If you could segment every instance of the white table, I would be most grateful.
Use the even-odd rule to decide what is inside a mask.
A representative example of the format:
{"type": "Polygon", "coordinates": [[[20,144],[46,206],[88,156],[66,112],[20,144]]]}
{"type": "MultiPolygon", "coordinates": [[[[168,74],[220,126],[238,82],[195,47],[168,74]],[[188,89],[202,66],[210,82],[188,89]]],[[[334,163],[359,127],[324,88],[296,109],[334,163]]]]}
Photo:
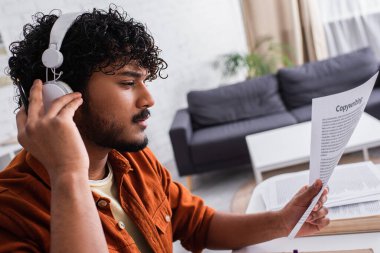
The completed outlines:
{"type": "MultiPolygon", "coordinates": [[[[311,135],[311,123],[310,121],[267,131],[246,136],[246,140],[256,181],[259,183],[263,180],[262,176],[262,172],[268,171],[298,164],[308,162],[310,157],[311,135]]],[[[354,132],[345,149],[345,153],[353,152],[363,150],[364,160],[369,160],[368,149],[373,147],[380,146],[380,121],[364,112],[354,132]]]]}
{"type": "MultiPolygon", "coordinates": [[[[247,247],[242,249],[233,251],[233,253],[254,253],[261,252],[259,253],[272,252],[291,252],[295,249],[302,251],[344,250],[355,249],[363,249],[372,248],[375,253],[380,253],[380,232],[374,232],[372,233],[365,233],[341,235],[317,236],[314,237],[298,238],[291,240],[287,238],[281,238],[247,247]]],[[[251,197],[246,213],[253,213],[265,211],[265,205],[262,196],[262,192],[267,187],[268,179],[259,184],[255,189],[251,197]]],[[[378,166],[380,170],[380,165],[378,165],[378,166]]]]}

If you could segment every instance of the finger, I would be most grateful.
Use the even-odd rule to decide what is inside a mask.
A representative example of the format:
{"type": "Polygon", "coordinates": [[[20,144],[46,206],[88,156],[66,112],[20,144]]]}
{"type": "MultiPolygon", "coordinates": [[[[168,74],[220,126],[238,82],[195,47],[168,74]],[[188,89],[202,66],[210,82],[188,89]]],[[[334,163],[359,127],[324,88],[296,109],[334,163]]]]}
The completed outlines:
{"type": "Polygon", "coordinates": [[[38,79],[36,79],[33,83],[33,84],[30,91],[29,101],[28,116],[28,120],[33,121],[37,120],[43,111],[44,110],[43,106],[42,93],[42,81],[38,79]]]}
{"type": "Polygon", "coordinates": [[[324,203],[328,202],[327,201],[327,196],[322,196],[314,207],[313,210],[313,211],[317,211],[321,208],[323,207],[324,203]]]}
{"type": "Polygon", "coordinates": [[[327,198],[328,190],[329,189],[325,188],[319,200],[318,201],[318,202],[313,209],[313,211],[317,211],[318,210],[327,202],[327,198]]]}
{"type": "Polygon", "coordinates": [[[297,192],[295,196],[298,196],[302,194],[307,191],[308,187],[306,184],[305,186],[304,186],[297,192]]]}
{"type": "Polygon", "coordinates": [[[316,212],[312,212],[309,216],[307,220],[308,222],[312,222],[316,220],[320,219],[326,216],[327,216],[328,212],[328,209],[326,207],[322,207],[321,209],[316,212]]]}
{"type": "Polygon", "coordinates": [[[328,195],[329,191],[328,188],[324,188],[323,192],[322,193],[321,198],[328,195]]]}
{"type": "Polygon", "coordinates": [[[73,93],[67,94],[61,97],[60,97],[53,101],[51,106],[47,112],[46,115],[49,117],[54,117],[58,115],[62,109],[74,100],[81,97],[81,93],[77,92],[75,92],[73,93]]]}
{"type": "Polygon", "coordinates": [[[326,195],[322,195],[322,198],[321,196],[320,201],[322,205],[327,202],[327,196],[326,195]]]}
{"type": "Polygon", "coordinates": [[[330,223],[330,219],[326,217],[323,217],[323,218],[309,222],[309,223],[314,225],[318,227],[320,229],[321,229],[326,226],[330,223]]]}
{"type": "Polygon", "coordinates": [[[59,116],[71,118],[73,118],[76,111],[82,104],[83,103],[83,99],[80,97],[73,100],[68,104],[64,107],[62,109],[59,114],[59,116]]]}
{"type": "Polygon", "coordinates": [[[319,179],[317,179],[314,183],[314,184],[308,187],[307,188],[306,190],[302,192],[302,188],[299,192],[301,193],[296,197],[295,202],[298,206],[299,205],[305,206],[310,204],[311,200],[317,195],[320,190],[322,186],[322,181],[319,179]]]}
{"type": "Polygon", "coordinates": [[[312,211],[316,212],[317,211],[322,207],[322,206],[321,202],[317,202],[317,203],[314,207],[312,211]]]}

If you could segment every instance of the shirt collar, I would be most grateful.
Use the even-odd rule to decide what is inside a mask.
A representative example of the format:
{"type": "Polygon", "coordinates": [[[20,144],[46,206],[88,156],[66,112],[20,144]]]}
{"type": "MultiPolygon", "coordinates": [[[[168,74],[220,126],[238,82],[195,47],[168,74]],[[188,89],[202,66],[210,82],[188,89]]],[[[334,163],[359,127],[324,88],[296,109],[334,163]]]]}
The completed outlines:
{"type": "MultiPolygon", "coordinates": [[[[108,160],[113,168],[115,168],[114,173],[115,177],[120,179],[121,178],[123,174],[133,171],[130,164],[128,160],[124,155],[119,152],[115,150],[111,150],[108,156],[108,160]]],[[[44,183],[50,186],[50,179],[48,174],[46,170],[42,164],[28,152],[24,149],[25,150],[21,151],[26,153],[26,159],[25,157],[26,162],[33,171],[42,179],[44,183]]]]}

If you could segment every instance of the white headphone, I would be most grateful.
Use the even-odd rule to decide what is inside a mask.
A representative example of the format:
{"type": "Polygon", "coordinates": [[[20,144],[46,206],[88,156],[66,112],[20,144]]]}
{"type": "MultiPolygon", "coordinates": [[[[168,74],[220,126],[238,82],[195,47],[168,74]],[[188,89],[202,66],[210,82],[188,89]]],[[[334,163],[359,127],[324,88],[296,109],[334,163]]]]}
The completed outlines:
{"type": "Polygon", "coordinates": [[[69,85],[63,82],[58,80],[63,73],[56,74],[55,70],[61,66],[63,62],[63,56],[60,50],[61,45],[66,33],[80,13],[68,13],[66,14],[62,14],[55,22],[52,28],[50,35],[49,48],[44,51],[42,55],[42,62],[46,68],[46,81],[43,86],[43,99],[44,105],[46,112],[50,107],[52,102],[56,99],[60,97],[73,92],[69,85]],[[49,68],[53,73],[54,79],[50,81],[48,79],[48,74],[49,68]]]}

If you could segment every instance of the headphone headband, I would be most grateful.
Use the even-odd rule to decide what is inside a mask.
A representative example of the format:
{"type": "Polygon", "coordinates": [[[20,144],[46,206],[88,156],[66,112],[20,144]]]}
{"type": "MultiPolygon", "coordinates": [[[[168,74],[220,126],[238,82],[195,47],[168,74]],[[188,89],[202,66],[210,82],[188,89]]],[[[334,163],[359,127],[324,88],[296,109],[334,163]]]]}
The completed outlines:
{"type": "Polygon", "coordinates": [[[65,36],[66,33],[74,22],[80,13],[76,12],[77,13],[70,13],[62,14],[55,22],[53,26],[50,35],[49,49],[50,47],[59,51],[63,40],[65,36]]]}
{"type": "Polygon", "coordinates": [[[74,22],[75,20],[81,13],[75,12],[77,13],[72,13],[62,14],[55,22],[51,30],[50,35],[49,48],[45,50],[42,56],[42,61],[44,65],[48,68],[56,68],[60,67],[63,61],[63,56],[60,51],[60,48],[66,33],[74,22]]]}

